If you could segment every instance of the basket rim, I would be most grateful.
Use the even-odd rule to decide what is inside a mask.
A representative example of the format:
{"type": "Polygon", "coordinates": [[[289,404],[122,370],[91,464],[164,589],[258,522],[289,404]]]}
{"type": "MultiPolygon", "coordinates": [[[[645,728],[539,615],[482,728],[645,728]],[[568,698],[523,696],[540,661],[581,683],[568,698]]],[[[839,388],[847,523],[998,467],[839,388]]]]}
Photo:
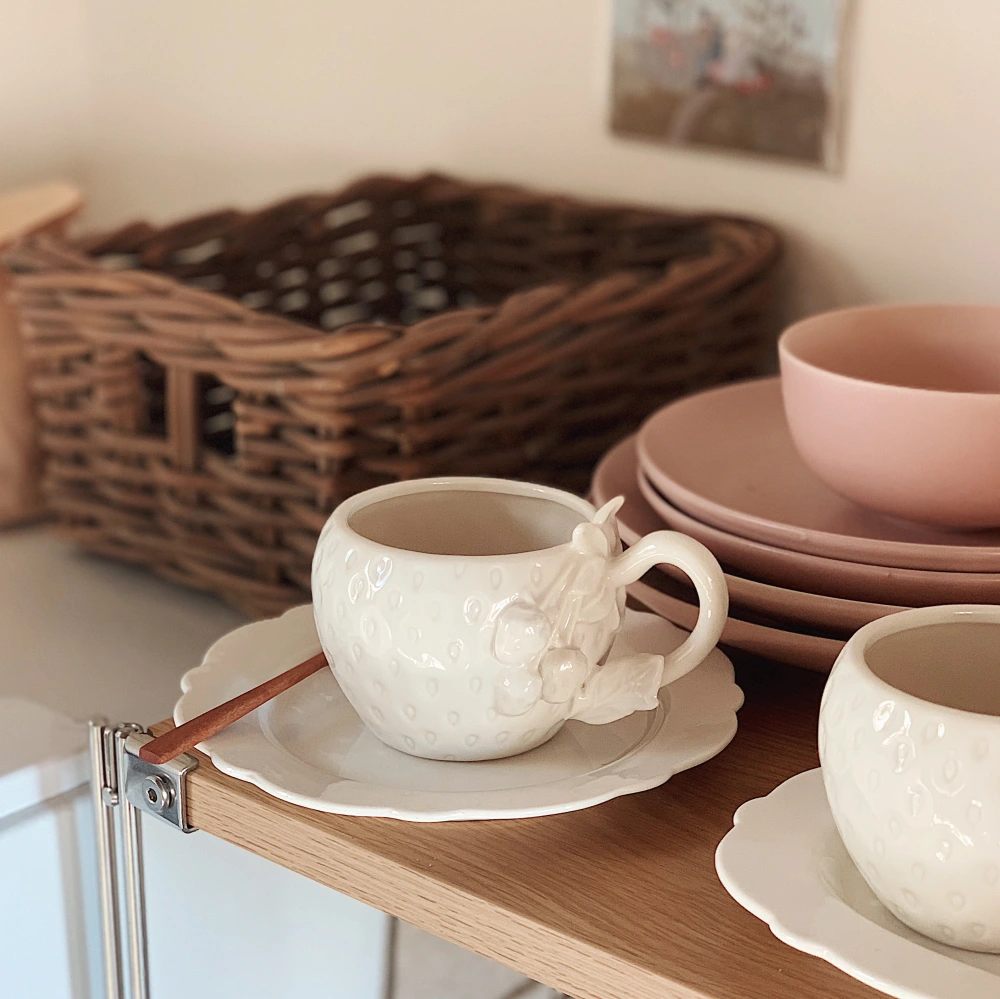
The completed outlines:
{"type": "Polygon", "coordinates": [[[110,293],[121,290],[173,297],[215,315],[199,340],[223,354],[212,328],[248,327],[289,347],[312,345],[327,339],[377,330],[394,334],[396,343],[421,324],[445,315],[473,323],[490,319],[506,306],[529,295],[554,298],[603,284],[620,282],[626,298],[654,284],[679,265],[698,263],[705,255],[690,254],[657,266],[638,268],[619,267],[579,280],[554,280],[515,289],[494,304],[456,306],[412,323],[356,321],[328,329],[272,313],[259,311],[223,293],[193,287],[177,278],[145,266],[117,270],[102,268],[94,256],[126,235],[159,236],[214,222],[226,228],[332,200],[361,200],[373,185],[389,185],[404,193],[420,189],[430,202],[474,196],[497,210],[518,205],[542,205],[566,211],[590,210],[642,221],[658,219],[687,228],[709,227],[722,236],[727,232],[742,232],[756,244],[755,252],[731,239],[727,267],[748,270],[743,279],[774,267],[783,252],[782,238],[774,227],[760,220],[737,214],[679,211],[610,200],[592,200],[565,193],[552,193],[510,182],[467,180],[432,170],[412,176],[384,173],[365,174],[332,191],[313,191],[280,198],[253,209],[225,208],[186,216],[159,226],[139,219],[109,230],[66,240],[38,233],[19,240],[0,254],[0,260],[13,274],[15,291],[56,284],[66,272],[76,272],[97,292],[103,283],[110,293]]]}

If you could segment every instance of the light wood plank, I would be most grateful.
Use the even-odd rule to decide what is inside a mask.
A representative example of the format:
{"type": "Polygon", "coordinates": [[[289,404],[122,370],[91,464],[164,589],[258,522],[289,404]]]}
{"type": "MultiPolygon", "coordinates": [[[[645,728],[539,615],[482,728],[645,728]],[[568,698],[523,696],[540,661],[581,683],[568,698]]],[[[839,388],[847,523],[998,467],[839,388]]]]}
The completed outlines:
{"type": "Polygon", "coordinates": [[[53,229],[58,233],[63,223],[82,207],[82,196],[79,190],[69,183],[54,182],[0,194],[0,246],[6,246],[31,233],[53,229]]]}
{"type": "Polygon", "coordinates": [[[255,788],[220,774],[205,758],[190,780],[191,820],[204,830],[582,999],[870,999],[880,994],[822,962],[785,946],[727,895],[714,874],[714,851],[739,803],[767,793],[788,776],[817,765],[815,727],[823,676],[767,664],[745,662],[738,671],[747,696],[735,742],[713,761],[672,779],[663,787],[572,814],[524,820],[426,825],[325,815],[274,800],[255,788]]]}

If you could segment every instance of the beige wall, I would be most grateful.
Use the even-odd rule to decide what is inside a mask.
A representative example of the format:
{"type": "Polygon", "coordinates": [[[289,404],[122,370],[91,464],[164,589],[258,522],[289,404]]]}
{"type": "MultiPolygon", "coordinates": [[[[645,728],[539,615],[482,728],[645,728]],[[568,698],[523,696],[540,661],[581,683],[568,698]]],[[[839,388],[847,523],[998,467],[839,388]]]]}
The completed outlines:
{"type": "Polygon", "coordinates": [[[754,213],[776,221],[789,233],[796,310],[868,299],[1000,299],[994,268],[1000,260],[1000,5],[993,0],[966,0],[952,7],[937,0],[858,0],[844,172],[839,176],[765,162],[670,150],[615,138],[606,131],[609,0],[172,0],[168,3],[85,0],[90,5],[96,115],[89,171],[92,222],[103,225],[143,213],[159,219],[228,202],[252,205],[292,191],[334,186],[364,171],[442,168],[473,176],[509,179],[585,194],[754,213]]]}
{"type": "Polygon", "coordinates": [[[86,29],[86,0],[0,0],[0,191],[43,180],[58,178],[80,179],[84,169],[85,146],[89,138],[90,93],[87,66],[89,51],[86,29]]]}

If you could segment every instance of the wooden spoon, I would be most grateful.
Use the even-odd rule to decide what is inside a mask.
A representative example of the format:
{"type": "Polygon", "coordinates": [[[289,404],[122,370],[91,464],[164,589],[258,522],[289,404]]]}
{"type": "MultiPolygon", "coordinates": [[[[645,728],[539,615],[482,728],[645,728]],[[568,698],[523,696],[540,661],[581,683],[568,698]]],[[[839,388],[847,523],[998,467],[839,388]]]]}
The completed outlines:
{"type": "Polygon", "coordinates": [[[150,763],[162,764],[191,749],[201,742],[215,735],[229,725],[296,684],[327,666],[328,662],[324,653],[320,653],[282,673],[194,718],[143,745],[139,751],[140,757],[150,763]]]}

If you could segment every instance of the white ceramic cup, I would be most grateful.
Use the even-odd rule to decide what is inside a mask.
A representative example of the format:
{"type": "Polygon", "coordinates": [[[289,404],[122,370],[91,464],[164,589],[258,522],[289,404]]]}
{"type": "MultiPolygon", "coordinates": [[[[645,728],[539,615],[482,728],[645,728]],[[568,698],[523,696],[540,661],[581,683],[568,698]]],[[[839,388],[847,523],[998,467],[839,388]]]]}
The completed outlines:
{"type": "Polygon", "coordinates": [[[940,942],[976,951],[1000,952],[1000,606],[959,605],[913,609],[884,617],[860,629],[848,642],[833,668],[823,696],[820,715],[819,744],[823,776],[831,810],[848,852],[880,901],[908,926],[940,942]]]}
{"type": "Polygon", "coordinates": [[[376,488],[347,499],[329,518],[317,543],[312,572],[314,611],[319,637],[341,688],[368,727],[386,744],[413,755],[444,760],[484,760],[518,754],[546,742],[570,718],[600,724],[656,705],[658,689],[697,666],[718,642],[729,606],[722,570],[710,552],[695,540],[669,530],[650,534],[623,554],[614,515],[620,498],[597,512],[590,503],[558,489],[498,479],[456,477],[406,481],[376,488]],[[701,604],[697,626],[683,644],[668,656],[637,655],[606,662],[610,646],[622,623],[626,586],[661,562],[677,566],[692,578],[701,604]]]}

